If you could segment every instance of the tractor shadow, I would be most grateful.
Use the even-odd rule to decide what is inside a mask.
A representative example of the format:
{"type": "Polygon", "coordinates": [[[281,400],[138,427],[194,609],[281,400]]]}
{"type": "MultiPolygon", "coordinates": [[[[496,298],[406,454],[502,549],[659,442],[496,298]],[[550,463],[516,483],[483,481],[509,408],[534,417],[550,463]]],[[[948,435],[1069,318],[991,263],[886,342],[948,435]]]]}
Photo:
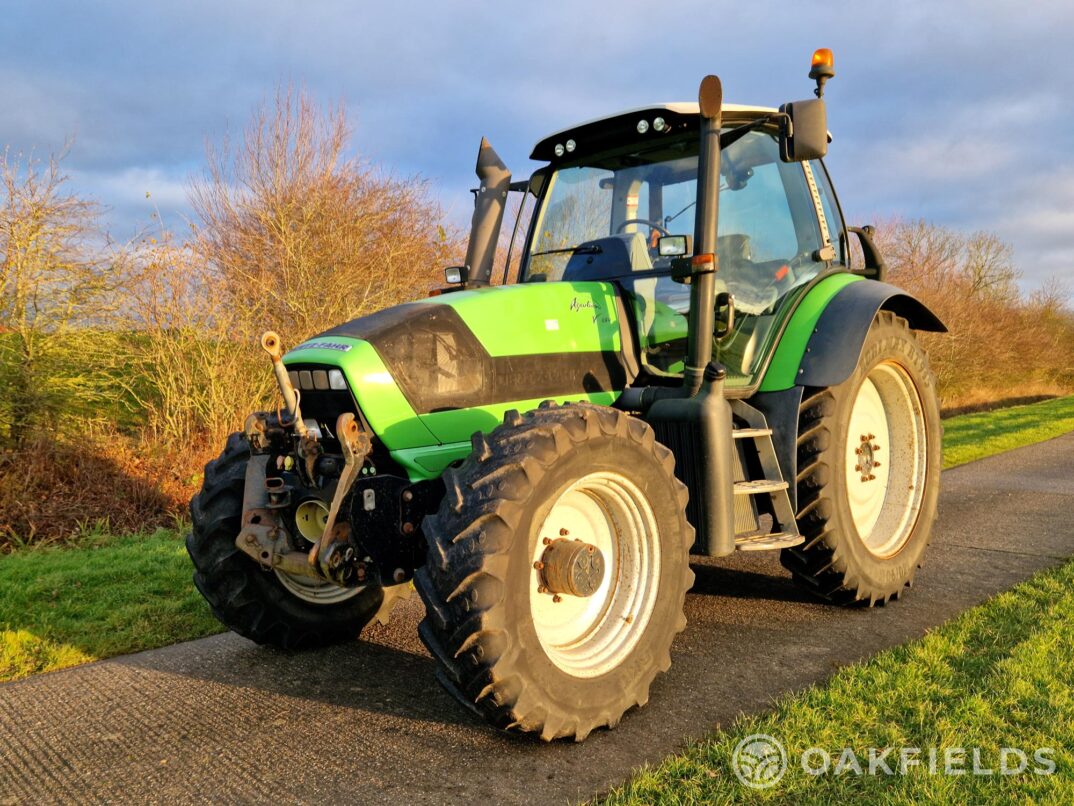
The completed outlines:
{"type": "Polygon", "coordinates": [[[345,709],[357,712],[356,723],[362,720],[361,712],[403,720],[471,728],[492,734],[496,732],[460,705],[435,681],[435,663],[416,639],[417,623],[424,609],[416,596],[400,604],[393,613],[390,627],[370,625],[360,639],[328,647],[303,651],[285,651],[258,645],[230,632],[194,642],[110,660],[158,673],[181,676],[236,690],[252,690],[266,696],[266,703],[286,698],[307,700],[337,710],[345,709]],[[414,637],[413,645],[401,645],[398,636],[414,637]]]}
{"type": "Polygon", "coordinates": [[[788,572],[783,569],[775,552],[758,552],[751,555],[745,553],[717,559],[691,557],[691,568],[695,574],[695,581],[690,593],[696,595],[752,600],[761,600],[808,604],[815,604],[819,601],[793,583],[788,572]]]}
{"type": "MultiPolygon", "coordinates": [[[[287,652],[258,645],[231,633],[106,661],[132,666],[159,675],[177,675],[235,692],[248,691],[269,710],[285,699],[308,701],[327,713],[354,712],[357,727],[367,719],[376,724],[418,722],[464,732],[493,748],[505,742],[515,748],[545,746],[536,736],[501,733],[461,705],[436,682],[436,665],[417,637],[417,627],[425,612],[418,596],[397,603],[388,626],[371,624],[358,640],[315,650],[287,652]]],[[[796,588],[775,558],[735,556],[718,560],[695,558],[691,565],[697,578],[691,594],[732,601],[757,600],[815,604],[815,600],[796,588]]]]}

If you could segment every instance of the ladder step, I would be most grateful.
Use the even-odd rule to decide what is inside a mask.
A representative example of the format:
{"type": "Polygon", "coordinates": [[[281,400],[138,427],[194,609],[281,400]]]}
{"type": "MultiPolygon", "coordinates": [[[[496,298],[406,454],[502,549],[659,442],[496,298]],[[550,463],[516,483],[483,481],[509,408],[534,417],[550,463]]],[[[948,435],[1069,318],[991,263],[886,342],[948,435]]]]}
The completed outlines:
{"type": "Polygon", "coordinates": [[[788,489],[789,484],[785,481],[780,481],[763,479],[735,482],[734,487],[734,495],[751,495],[775,492],[788,489]]]}
{"type": "Polygon", "coordinates": [[[738,428],[733,430],[733,439],[754,438],[768,436],[772,436],[772,430],[769,428],[738,428]]]}
{"type": "Polygon", "coordinates": [[[736,549],[742,551],[774,550],[796,546],[804,543],[804,537],[798,534],[782,533],[783,532],[739,538],[736,539],[736,549]]]}

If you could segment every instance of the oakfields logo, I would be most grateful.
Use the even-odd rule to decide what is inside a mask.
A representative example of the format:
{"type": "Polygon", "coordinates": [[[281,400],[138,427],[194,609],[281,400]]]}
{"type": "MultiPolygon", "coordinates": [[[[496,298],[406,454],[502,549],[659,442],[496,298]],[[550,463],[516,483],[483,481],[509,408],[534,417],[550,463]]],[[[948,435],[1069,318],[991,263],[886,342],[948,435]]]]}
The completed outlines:
{"type": "MultiPolygon", "coordinates": [[[[893,747],[858,750],[848,747],[832,751],[818,747],[809,747],[796,760],[804,773],[816,777],[827,775],[906,775],[911,773],[952,776],[967,775],[985,776],[1002,775],[1053,775],[1056,769],[1054,748],[1046,747],[1029,751],[1012,747],[1003,747],[996,751],[987,751],[980,748],[947,747],[943,748],[893,747]]],[[[746,786],[757,789],[772,787],[782,779],[787,770],[788,758],[782,743],[774,737],[764,734],[753,734],[740,741],[733,752],[732,765],[736,777],[746,786]]]]}
{"type": "Polygon", "coordinates": [[[735,774],[743,784],[752,788],[762,789],[776,785],[786,772],[787,758],[783,745],[777,739],[765,734],[754,734],[744,738],[735,748],[732,761],[735,774]]]}

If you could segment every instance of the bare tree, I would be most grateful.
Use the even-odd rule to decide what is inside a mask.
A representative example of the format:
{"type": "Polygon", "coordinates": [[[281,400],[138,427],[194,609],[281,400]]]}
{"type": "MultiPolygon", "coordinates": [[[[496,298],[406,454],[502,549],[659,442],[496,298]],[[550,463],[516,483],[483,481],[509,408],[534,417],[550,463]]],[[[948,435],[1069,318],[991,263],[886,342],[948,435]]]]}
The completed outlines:
{"type": "Polygon", "coordinates": [[[109,394],[87,362],[96,350],[107,349],[105,335],[94,329],[106,316],[114,296],[108,293],[116,281],[109,273],[103,235],[97,226],[99,210],[95,204],[65,191],[66,176],[61,172],[62,153],[44,161],[14,156],[5,151],[0,166],[3,195],[0,199],[0,437],[19,443],[44,427],[51,431],[64,426],[59,417],[61,411],[86,416],[109,394]]]}
{"type": "Polygon", "coordinates": [[[1064,288],[1049,284],[1035,294],[1023,295],[1018,286],[1019,274],[1011,247],[993,233],[979,232],[967,235],[928,222],[892,220],[878,226],[877,241],[888,261],[892,282],[917,295],[945,321],[951,331],[941,336],[922,334],[947,405],[982,402],[1008,397],[1069,391],[1074,379],[1074,328],[1064,288]]]}
{"type": "Polygon", "coordinates": [[[322,112],[306,93],[286,87],[278,89],[273,105],[258,108],[240,143],[209,149],[209,171],[191,185],[191,200],[200,223],[195,233],[194,250],[219,273],[221,289],[241,332],[248,335],[271,326],[293,340],[305,338],[328,326],[424,294],[439,280],[441,270],[456,242],[440,224],[440,210],[420,178],[394,178],[347,154],[351,132],[344,108],[322,112]]]}

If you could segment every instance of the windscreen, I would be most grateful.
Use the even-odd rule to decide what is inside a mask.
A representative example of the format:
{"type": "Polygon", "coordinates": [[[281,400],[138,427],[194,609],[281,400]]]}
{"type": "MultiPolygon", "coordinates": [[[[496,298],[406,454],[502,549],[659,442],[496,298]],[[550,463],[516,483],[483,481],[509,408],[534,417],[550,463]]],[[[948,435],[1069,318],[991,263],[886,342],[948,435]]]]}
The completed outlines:
{"type": "MultiPolygon", "coordinates": [[[[699,142],[694,134],[644,149],[617,149],[553,171],[542,197],[523,264],[522,282],[615,279],[633,298],[644,364],[653,372],[672,374],[681,372],[686,346],[689,316],[689,288],[667,277],[673,257],[660,254],[659,238],[666,235],[694,236],[699,142]]],[[[814,201],[802,164],[781,162],[775,134],[761,130],[746,134],[722,150],[718,236],[719,272],[716,290],[733,294],[738,317],[731,331],[717,340],[716,353],[728,366],[732,383],[748,384],[766,350],[768,337],[782,301],[828,266],[818,251],[824,244],[814,201]]]]}

